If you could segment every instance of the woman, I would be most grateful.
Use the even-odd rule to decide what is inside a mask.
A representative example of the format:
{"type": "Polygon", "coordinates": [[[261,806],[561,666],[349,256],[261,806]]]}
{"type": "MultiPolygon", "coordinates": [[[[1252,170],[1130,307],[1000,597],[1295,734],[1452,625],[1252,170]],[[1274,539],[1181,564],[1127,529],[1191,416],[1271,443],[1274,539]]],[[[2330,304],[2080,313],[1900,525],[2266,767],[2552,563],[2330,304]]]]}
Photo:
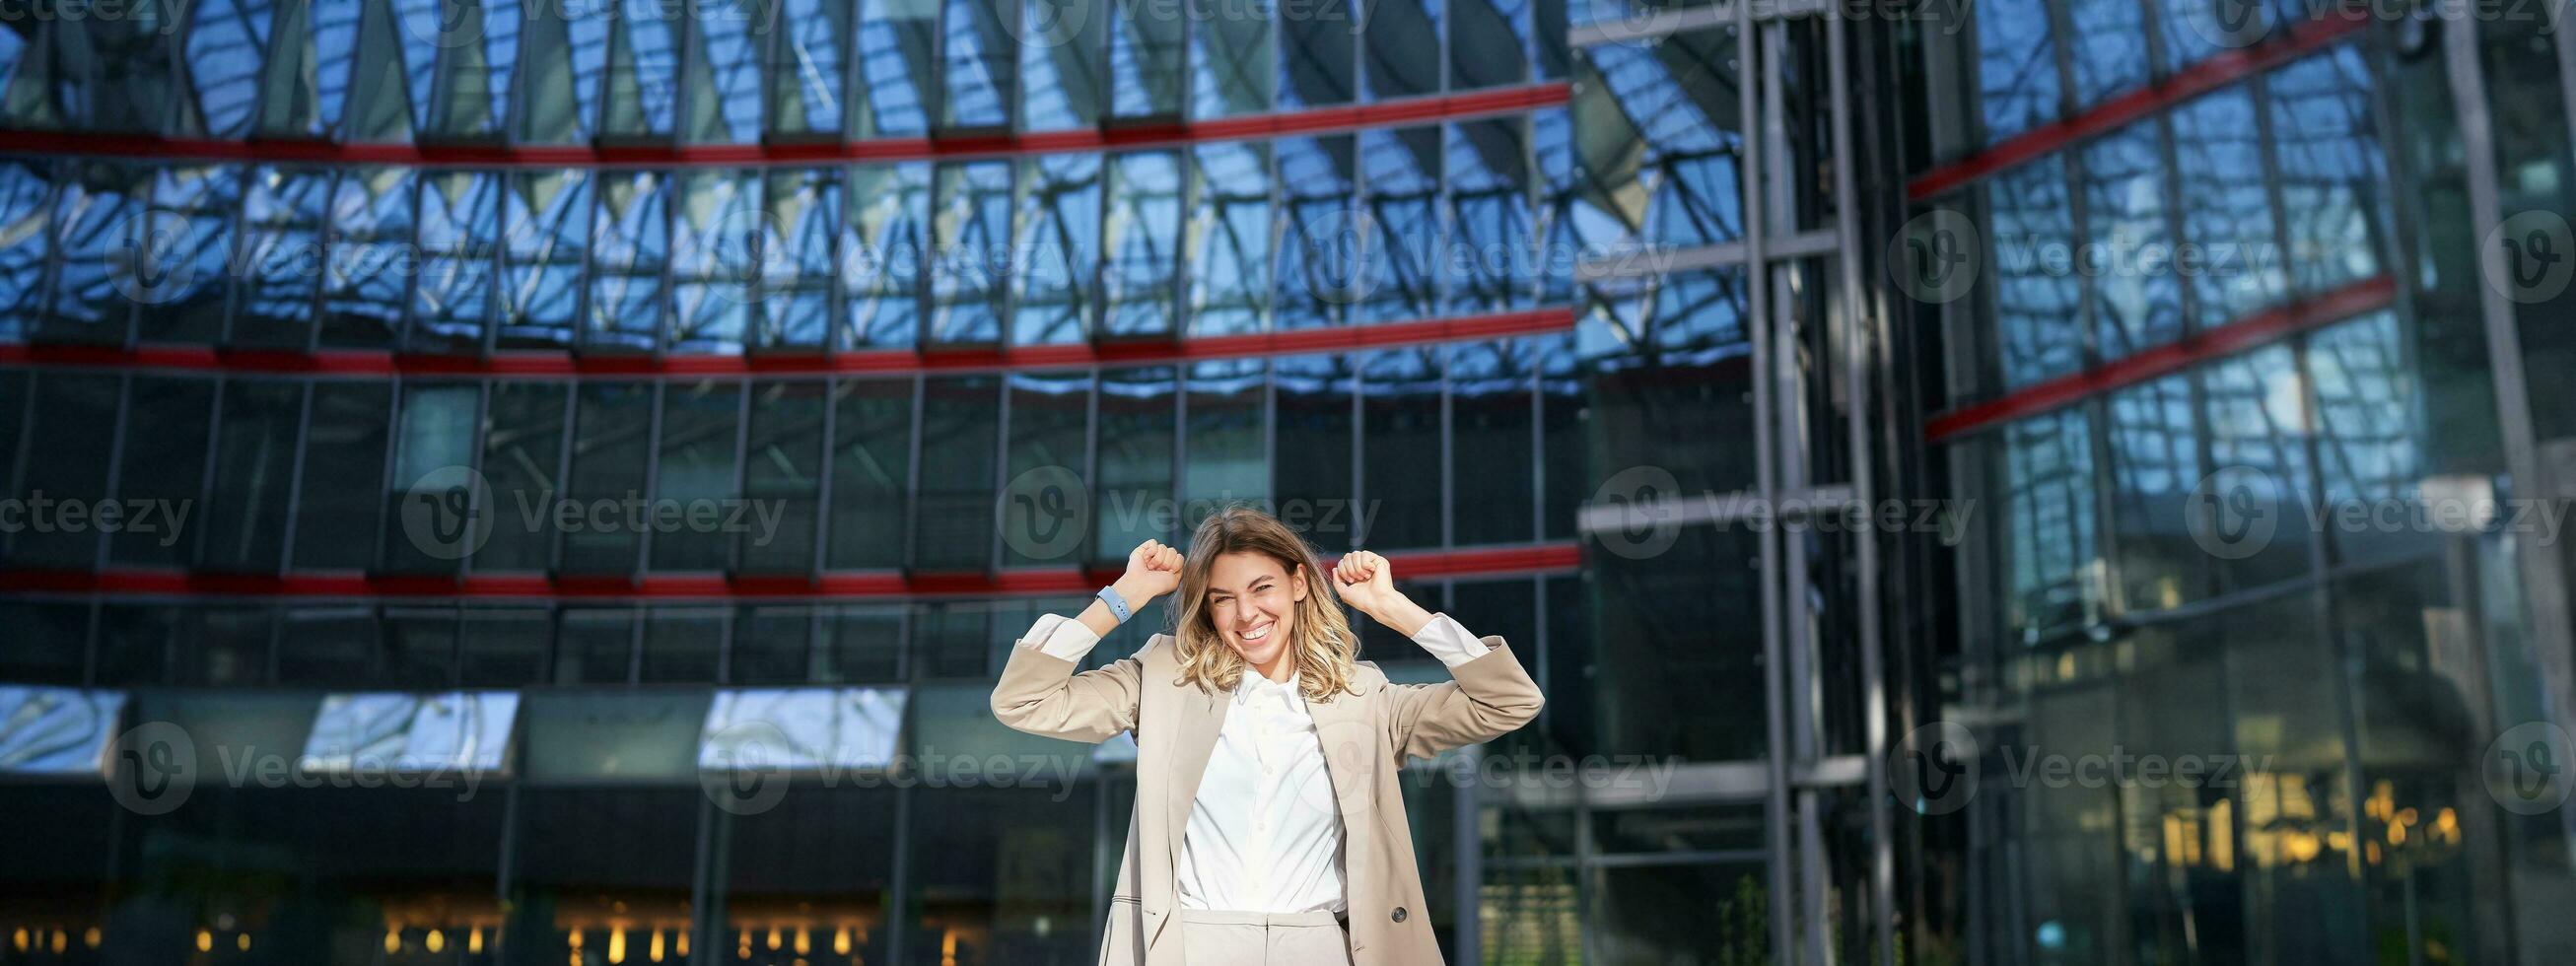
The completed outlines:
{"type": "Polygon", "coordinates": [[[1133,730],[1138,748],[1136,799],[1101,953],[1102,964],[1155,966],[1247,964],[1439,964],[1442,960],[1426,911],[1398,770],[1404,758],[1494,739],[1533,720],[1544,698],[1499,636],[1474,637],[1446,615],[1430,613],[1392,588],[1392,567],[1375,553],[1354,552],[1337,563],[1327,584],[1312,550],[1278,519],[1234,505],[1200,523],[1187,556],[1151,540],[1132,551],[1125,573],[1074,619],[1045,614],[1015,646],[990,702],[998,720],[1024,732],[1090,743],[1133,730]],[[1392,685],[1372,662],[1356,661],[1357,641],[1340,603],[1412,638],[1448,666],[1455,681],[1434,685],[1392,685]],[[1136,610],[1178,589],[1174,634],[1155,634],[1138,653],[1096,670],[1073,673],[1089,649],[1136,610]]]}

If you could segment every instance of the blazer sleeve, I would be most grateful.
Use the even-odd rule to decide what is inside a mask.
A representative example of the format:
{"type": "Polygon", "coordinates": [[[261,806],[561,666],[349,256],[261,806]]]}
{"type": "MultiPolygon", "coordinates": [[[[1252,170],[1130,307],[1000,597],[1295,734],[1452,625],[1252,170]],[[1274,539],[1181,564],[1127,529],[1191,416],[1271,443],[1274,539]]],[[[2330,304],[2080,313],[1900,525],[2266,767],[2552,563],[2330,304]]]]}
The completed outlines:
{"type": "Polygon", "coordinates": [[[990,705],[997,720],[1014,729],[1036,735],[1095,744],[1136,727],[1145,653],[1166,640],[1159,633],[1137,654],[1093,670],[1075,673],[1078,662],[1047,653],[1025,636],[1014,644],[1005,668],[991,696],[990,705]]]}
{"type": "Polygon", "coordinates": [[[1453,682],[1424,685],[1387,684],[1392,704],[1389,725],[1399,756],[1429,757],[1451,748],[1492,740],[1532,722],[1545,703],[1542,693],[1500,636],[1488,635],[1480,638],[1490,651],[1450,668],[1453,682]]]}

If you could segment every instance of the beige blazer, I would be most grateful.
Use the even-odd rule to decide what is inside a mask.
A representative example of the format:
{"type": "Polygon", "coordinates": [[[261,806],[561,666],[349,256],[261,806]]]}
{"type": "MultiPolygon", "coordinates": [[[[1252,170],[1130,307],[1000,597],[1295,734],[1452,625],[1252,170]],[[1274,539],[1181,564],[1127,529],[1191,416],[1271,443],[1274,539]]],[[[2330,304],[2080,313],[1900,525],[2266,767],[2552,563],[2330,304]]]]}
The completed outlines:
{"type": "MultiPolygon", "coordinates": [[[[1451,669],[1454,682],[1429,685],[1391,684],[1371,661],[1358,661],[1354,681],[1359,693],[1310,704],[1343,822],[1350,953],[1356,966],[1442,964],[1425,903],[1398,772],[1405,755],[1429,757],[1445,749],[1491,740],[1534,720],[1544,697],[1499,635],[1481,637],[1490,652],[1451,669]]],[[[1231,702],[1177,682],[1174,638],[1158,633],[1136,655],[1077,675],[1074,662],[1048,655],[1024,639],[1016,644],[990,702],[997,719],[1018,731],[1094,744],[1132,728],[1137,742],[1137,793],[1099,960],[1105,966],[1183,966],[1182,941],[1175,930],[1177,860],[1195,794],[1231,702]]]]}

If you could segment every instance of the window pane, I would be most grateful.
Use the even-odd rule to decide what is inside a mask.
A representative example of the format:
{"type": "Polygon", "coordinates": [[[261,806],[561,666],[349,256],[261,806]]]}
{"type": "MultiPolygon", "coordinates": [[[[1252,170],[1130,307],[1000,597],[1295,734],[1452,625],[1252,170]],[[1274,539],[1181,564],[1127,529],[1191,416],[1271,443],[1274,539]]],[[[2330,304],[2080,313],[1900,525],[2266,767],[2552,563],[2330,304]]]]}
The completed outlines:
{"type": "Polygon", "coordinates": [[[1989,145],[2052,121],[2058,115],[2059,83],[2048,12],[2042,0],[1995,0],[1977,9],[1975,19],[1981,109],[1989,145]]]}
{"type": "Polygon", "coordinates": [[[915,381],[909,379],[845,380],[834,386],[833,406],[831,534],[827,566],[833,569],[901,567],[905,564],[904,539],[914,515],[909,505],[913,437],[915,381]]]}
{"type": "Polygon", "coordinates": [[[698,49],[686,65],[690,117],[683,134],[689,141],[750,144],[762,138],[764,54],[784,47],[777,18],[783,12],[779,4],[741,0],[710,0],[685,7],[694,20],[690,36],[698,49]]]}
{"type": "Polygon", "coordinates": [[[589,240],[592,246],[588,291],[588,321],[584,338],[593,344],[648,351],[658,345],[664,303],[662,285],[665,266],[671,255],[665,208],[669,193],[666,177],[658,172],[603,172],[597,177],[598,205],[589,240]]]}
{"type": "Polygon", "coordinates": [[[742,520],[754,528],[736,535],[739,545],[738,569],[744,572],[804,573],[814,567],[823,469],[825,411],[830,402],[828,383],[814,380],[754,384],[746,432],[743,495],[751,504],[742,520]]]}
{"type": "Polygon", "coordinates": [[[625,608],[568,609],[561,612],[557,636],[552,684],[628,684],[632,677],[632,663],[635,652],[635,611],[625,608]]]}
{"type": "Polygon", "coordinates": [[[913,801],[913,921],[907,947],[955,952],[956,962],[1023,963],[1073,962],[1095,953],[1088,930],[1050,925],[1085,922],[1091,914],[1094,855],[1094,796],[1086,787],[928,788],[913,801]]]}
{"type": "Polygon", "coordinates": [[[2191,280],[2198,299],[2198,327],[2209,328],[2240,319],[2282,300],[2286,291],[2264,179],[2257,122],[2251,97],[2241,87],[2197,99],[2170,114],[2183,208],[2185,240],[2204,251],[2209,264],[2191,280]]]}
{"type": "Polygon", "coordinates": [[[303,386],[299,383],[243,380],[227,383],[220,399],[221,422],[217,443],[215,476],[200,559],[210,569],[257,572],[276,571],[281,561],[298,420],[303,406],[303,386]]]}
{"type": "MultiPolygon", "coordinates": [[[[1002,506],[1004,565],[1067,564],[1079,561],[1084,548],[1078,532],[1067,533],[1064,527],[1087,509],[1079,505],[1080,491],[1060,492],[1059,485],[1087,483],[1086,460],[1092,374],[1088,369],[1038,373],[1016,373],[1009,376],[1009,452],[1005,475],[1011,481],[1002,506]]],[[[925,456],[924,487],[932,485],[930,471],[939,465],[925,456]]]]}
{"type": "Polygon", "coordinates": [[[366,569],[376,564],[376,536],[381,533],[387,434],[391,401],[391,385],[375,382],[326,381],[315,382],[310,402],[310,416],[302,454],[302,478],[297,499],[293,567],[300,569],[366,569]]]}
{"type": "MultiPolygon", "coordinates": [[[[1148,152],[1114,156],[1107,223],[1103,244],[1102,293],[1106,307],[1101,327],[1108,336],[1169,335],[1174,331],[1173,315],[1180,255],[1181,171],[1179,155],[1169,152],[1148,152]]],[[[1206,270],[1223,270],[1217,266],[1202,266],[1206,270]]]]}
{"type": "Polygon", "coordinates": [[[1046,156],[1022,162],[1017,235],[1007,260],[996,267],[1009,273],[1014,316],[1011,341],[1015,345],[1082,342],[1091,337],[1091,322],[1097,300],[1097,247],[1100,236],[1101,160],[1097,154],[1046,156]]]}
{"type": "MultiPolygon", "coordinates": [[[[687,938],[691,930],[696,850],[673,845],[700,841],[700,816],[715,814],[697,788],[538,788],[521,793],[514,841],[521,843],[508,897],[511,917],[504,928],[514,949],[521,943],[548,950],[606,950],[623,935],[630,962],[643,961],[661,937],[687,938]]],[[[577,705],[555,714],[630,720],[647,717],[687,724],[687,732],[611,735],[564,750],[562,757],[629,764],[644,755],[633,746],[649,742],[653,757],[684,784],[692,777],[696,734],[703,722],[704,694],[689,702],[699,710],[693,719],[678,699],[650,693],[630,698],[619,694],[616,706],[585,694],[577,700],[603,710],[577,705]]],[[[546,710],[532,700],[528,709],[531,755],[535,758],[537,723],[546,710]]],[[[693,954],[712,957],[721,948],[703,934],[694,937],[709,947],[693,954]]],[[[627,779],[613,772],[601,777],[627,779]]]]}
{"type": "Polygon", "coordinates": [[[473,559],[476,570],[531,571],[551,567],[557,504],[564,496],[565,429],[571,392],[567,385],[498,379],[492,383],[490,409],[484,420],[482,470],[496,505],[492,531],[473,559]]]}
{"type": "Polygon", "coordinates": [[[843,129],[842,106],[847,46],[852,36],[850,21],[856,4],[827,2],[823,0],[786,0],[782,8],[785,21],[775,27],[786,32],[768,56],[767,78],[769,85],[768,130],[775,135],[839,135],[843,129]]]}
{"type": "Polygon", "coordinates": [[[742,386],[737,382],[665,383],[661,395],[660,435],[651,520],[645,524],[650,529],[652,570],[661,571],[712,571],[728,569],[736,522],[748,522],[748,513],[737,519],[732,511],[738,509],[737,450],[742,428],[742,386]]]}
{"type": "MultiPolygon", "coordinates": [[[[2111,94],[2144,85],[2149,72],[2144,10],[2140,0],[2078,0],[2067,7],[2067,19],[2073,30],[2070,46],[2074,88],[2078,109],[2099,104],[2111,94]]],[[[1978,27],[1985,30],[1993,17],[1979,17],[1978,27]]]]}
{"type": "Polygon", "coordinates": [[[888,833],[897,819],[895,789],[883,787],[799,787],[780,799],[777,806],[752,814],[722,816],[729,824],[730,871],[722,871],[728,936],[760,934],[787,920],[797,923],[785,949],[770,949],[765,942],[731,950],[731,961],[767,966],[790,966],[800,950],[867,963],[884,962],[891,935],[886,918],[891,906],[893,851],[897,836],[888,833]]]}
{"type": "Polygon", "coordinates": [[[2008,391],[2078,370],[2082,364],[2078,276],[2058,270],[2039,254],[2057,245],[2071,251],[2075,246],[2063,161],[2054,157],[2001,174],[1986,189],[1994,253],[1995,335],[2003,390],[2008,391]]]}
{"type": "Polygon", "coordinates": [[[1369,59],[1365,73],[1368,83],[1367,100],[1376,101],[1438,93],[1442,84],[1441,43],[1445,0],[1387,0],[1369,5],[1365,17],[1365,44],[1369,59]]]}
{"type": "Polygon", "coordinates": [[[499,136],[507,130],[508,103],[521,52],[522,20],[520,0],[445,0],[445,5],[427,0],[396,0],[416,126],[422,133],[461,138],[499,136]]]}
{"type": "MultiPolygon", "coordinates": [[[[134,233],[152,184],[150,168],[103,161],[65,161],[54,198],[52,245],[58,262],[50,304],[35,326],[37,338],[56,341],[118,342],[126,338],[134,303],[119,288],[115,253],[134,244],[134,233]]],[[[135,279],[129,276],[121,280],[129,286],[135,279]]]]}
{"type": "Polygon", "coordinates": [[[2076,408],[2007,425],[1994,450],[1989,485],[1998,489],[1990,503],[1999,509],[1988,536],[1996,541],[2003,619],[2007,634],[2023,643],[2037,643],[2043,635],[2094,617],[2097,603],[2085,579],[2096,555],[2093,473],[2089,428],[2082,410],[2076,408]]]}
{"type": "MultiPolygon", "coordinates": [[[[201,489],[204,485],[215,396],[214,380],[138,376],[132,382],[123,451],[119,456],[118,496],[128,504],[127,514],[149,513],[149,521],[129,519],[124,528],[110,538],[110,559],[121,565],[184,566],[202,518],[201,489]]],[[[5,404],[0,404],[0,419],[13,415],[5,404]]]]}
{"type": "Polygon", "coordinates": [[[2319,294],[2382,274],[2384,253],[2391,249],[2388,178],[2372,106],[2375,81],[2357,45],[2343,45],[2270,74],[2267,89],[2281,180],[2284,211],[2288,213],[2289,263],[2298,290],[2305,295],[2319,294]]]}
{"type": "MultiPolygon", "coordinates": [[[[561,346],[571,342],[583,259],[589,240],[592,211],[589,173],[584,170],[513,174],[502,202],[508,267],[502,292],[500,337],[504,346],[561,346]]],[[[615,206],[601,205],[600,216],[607,219],[615,206]]],[[[618,248],[609,249],[609,264],[615,265],[618,248]]]]}
{"type": "MultiPolygon", "coordinates": [[[[132,239],[151,274],[127,273],[123,279],[133,300],[149,308],[138,312],[140,340],[210,343],[219,340],[225,323],[227,290],[235,266],[231,263],[234,223],[240,212],[241,176],[238,168],[223,166],[171,166],[158,171],[153,189],[154,214],[137,226],[144,230],[132,239]]],[[[0,308],[9,302],[0,297],[0,308]]]]}
{"type": "Polygon", "coordinates": [[[1740,442],[1755,437],[1750,338],[1742,326],[1746,296],[1741,268],[1672,275],[1657,287],[1650,307],[1642,297],[1624,296],[1601,302],[1584,318],[1579,335],[1587,355],[1592,355],[1588,436],[1592,441],[1591,477],[1582,484],[1586,499],[1600,482],[1632,466],[1651,465],[1670,470],[1683,493],[1727,493],[1756,486],[1754,454],[1740,442]],[[1636,342],[1656,348],[1629,353],[1619,348],[1636,342]],[[1611,335],[1613,326],[1631,330],[1627,336],[1611,335]]]}
{"type": "Polygon", "coordinates": [[[1178,524],[1183,533],[1193,530],[1201,518],[1228,501],[1265,501],[1271,494],[1271,466],[1268,433],[1266,364],[1260,358],[1233,360],[1214,360],[1192,363],[1187,375],[1186,434],[1181,495],[1187,501],[1178,524]]]}
{"type": "Polygon", "coordinates": [[[1015,14],[1021,18],[1013,33],[1020,58],[1021,98],[1020,131],[1047,131],[1092,128],[1100,122],[1104,97],[1102,89],[1102,50],[1113,28],[1107,23],[1118,4],[1099,0],[1003,0],[1014,5],[1026,4],[1015,14]]]}
{"type": "Polygon", "coordinates": [[[414,172],[400,168],[364,168],[345,171],[332,201],[330,215],[333,242],[323,282],[322,345],[379,348],[391,346],[404,309],[404,274],[412,269],[406,248],[413,240],[412,210],[415,203],[414,172]]]}
{"type": "Polygon", "coordinates": [[[821,631],[824,636],[813,680],[822,683],[855,683],[904,681],[904,609],[902,605],[844,606],[827,614],[821,631]]]}
{"type": "Polygon", "coordinates": [[[1355,4],[1308,4],[1304,10],[1288,9],[1277,20],[1281,46],[1276,110],[1285,111],[1303,107],[1326,106],[1349,103],[1354,99],[1357,49],[1362,19],[1355,4]]]}
{"type": "Polygon", "coordinates": [[[1536,426],[1533,389],[1538,348],[1533,339],[1455,344],[1449,355],[1451,478],[1454,482],[1454,543],[1461,545],[1524,543],[1538,539],[1534,526],[1536,426]]]}
{"type": "Polygon", "coordinates": [[[2209,458],[2217,478],[2212,535],[2226,553],[2213,551],[2223,593],[2309,575],[2309,547],[2317,535],[2304,523],[2308,494],[2314,492],[2309,467],[2304,385],[2289,347],[2276,345],[2215,362],[2201,372],[2207,412],[2209,458]],[[2258,528],[2265,519],[2277,522],[2268,532],[2258,528]]]}
{"type": "Polygon", "coordinates": [[[852,125],[852,136],[862,138],[922,134],[929,128],[923,96],[938,83],[934,70],[940,4],[918,0],[863,0],[858,39],[864,98],[854,100],[853,107],[859,114],[852,125]]]}
{"type": "Polygon", "coordinates": [[[2111,434],[2109,451],[2112,519],[2124,607],[2131,610],[2169,609],[2205,595],[2208,554],[2192,541],[2186,523],[2193,492],[2203,478],[2189,376],[2176,376],[2140,385],[2113,395],[2106,402],[2111,434]]]}
{"type": "Polygon", "coordinates": [[[1523,83],[1528,78],[1527,46],[1531,31],[1532,0],[1452,0],[1453,16],[1449,36],[1449,88],[1459,90],[1523,83]]]}
{"type": "Polygon", "coordinates": [[[694,608],[654,608],[650,612],[644,635],[640,680],[645,683],[715,683],[718,679],[718,662],[730,618],[729,612],[718,609],[694,608]]]}
{"type": "Polygon", "coordinates": [[[413,382],[404,384],[395,442],[396,454],[392,477],[385,481],[384,566],[388,571],[454,573],[458,559],[473,552],[478,531],[485,537],[514,511],[505,501],[459,506],[474,495],[471,478],[459,471],[472,466],[481,387],[472,383],[413,382]],[[479,516],[459,518],[458,509],[479,516]]]}
{"type": "Polygon", "coordinates": [[[0,163],[0,240],[0,276],[0,340],[17,341],[27,339],[32,317],[43,303],[51,195],[53,191],[51,161],[12,160],[0,163]]]}
{"type": "Polygon", "coordinates": [[[1196,147],[1194,171],[1200,182],[1188,229],[1190,332],[1199,336],[1262,331],[1271,299],[1271,205],[1270,150],[1265,144],[1213,144],[1196,147]]]}
{"type": "Polygon", "coordinates": [[[503,183],[501,175],[469,172],[423,172],[420,177],[418,245],[422,262],[411,295],[412,326],[406,346],[414,351],[458,352],[480,350],[487,315],[495,296],[494,255],[500,244],[498,203],[503,183]]]}
{"type": "Polygon", "coordinates": [[[2096,254],[2090,271],[2080,271],[2092,288],[2098,358],[2108,361],[2173,341],[2181,335],[2180,284],[2171,262],[2151,261],[2148,252],[2171,252],[2165,173],[2154,121],[2136,123],[2094,142],[2084,150],[2082,163],[2088,243],[2096,254]]]}
{"type": "MultiPolygon", "coordinates": [[[[1285,356],[1274,360],[1276,379],[1276,452],[1294,456],[1276,461],[1271,495],[1277,507],[1350,506],[1354,488],[1354,398],[1358,381],[1350,359],[1342,355],[1285,356]]],[[[1353,548],[1357,532],[1346,525],[1339,533],[1308,536],[1320,553],[1335,554],[1353,548]]]]}
{"type": "MultiPolygon", "coordinates": [[[[1312,533],[1322,535],[1343,527],[1360,534],[1355,545],[1378,551],[1442,546],[1443,542],[1443,377],[1445,346],[1433,346],[1372,352],[1363,360],[1364,463],[1363,502],[1337,501],[1316,506],[1312,533]]],[[[1334,541],[1319,535],[1318,544],[1334,541]]]]}
{"type": "Polygon", "coordinates": [[[807,682],[816,621],[814,609],[803,607],[740,608],[735,615],[727,682],[738,684],[794,684],[807,682]]]}
{"type": "Polygon", "coordinates": [[[1141,542],[1150,538],[1178,546],[1181,537],[1172,531],[1174,432],[1176,427],[1175,370],[1169,367],[1139,367],[1103,371],[1098,402],[1099,421],[1092,490],[1095,495],[1094,530],[1098,535],[1088,557],[1093,560],[1121,560],[1141,542]]]}
{"type": "Polygon", "coordinates": [[[925,379],[918,500],[914,513],[914,566],[923,570],[986,570],[993,562],[993,518],[1000,425],[1000,380],[988,375],[925,379]]]}
{"type": "Polygon", "coordinates": [[[13,452],[23,446],[23,469],[12,497],[20,503],[0,537],[6,547],[5,557],[15,564],[58,569],[89,569],[96,561],[102,532],[92,513],[106,497],[122,380],[118,377],[57,370],[40,373],[32,380],[26,439],[18,440],[18,426],[8,427],[13,452]]]}
{"type": "Polygon", "coordinates": [[[819,348],[830,335],[837,297],[834,287],[834,244],[840,234],[841,202],[840,168],[804,168],[770,174],[766,188],[766,214],[759,226],[759,297],[752,307],[756,314],[752,345],[771,347],[819,348]]]}
{"type": "MultiPolygon", "coordinates": [[[[1739,47],[1733,26],[1675,33],[1656,45],[1606,44],[1587,48],[1575,82],[1587,94],[1572,107],[1577,124],[1578,163],[1601,193],[1636,193],[1611,220],[1644,229],[1643,241],[1688,247],[1738,240],[1743,234],[1740,158],[1745,149],[1735,64],[1739,47]]],[[[1585,232],[1586,240],[1612,241],[1611,232],[1585,232]]]]}
{"type": "Polygon", "coordinates": [[[846,346],[867,348],[912,346],[920,340],[922,277],[929,255],[924,248],[931,225],[929,208],[931,167],[925,163],[857,167],[849,168],[848,210],[840,260],[843,294],[847,301],[846,346]]]}
{"type": "Polygon", "coordinates": [[[1179,3],[1130,4],[1110,3],[1114,17],[1110,52],[1114,115],[1123,118],[1146,117],[1173,117],[1180,114],[1184,81],[1182,66],[1186,56],[1185,28],[1187,19],[1185,7],[1179,3]]]}
{"type": "Polygon", "coordinates": [[[578,526],[567,520],[560,567],[569,572],[620,574],[632,572],[637,565],[638,532],[624,508],[641,504],[652,443],[651,426],[657,388],[649,383],[581,383],[577,394],[571,474],[564,494],[572,503],[570,514],[578,517],[578,526]]]}
{"type": "Polygon", "coordinates": [[[1004,24],[1004,17],[1015,17],[1019,0],[941,0],[945,11],[943,80],[946,90],[941,127],[994,127],[1007,124],[1017,89],[1016,66],[1017,43],[1004,24]]]}
{"type": "Polygon", "coordinates": [[[1442,130],[1441,126],[1362,131],[1359,145],[1367,189],[1368,216],[1362,222],[1370,234],[1354,321],[1371,322],[1427,318],[1438,313],[1441,278],[1437,257],[1444,249],[1441,214],[1442,130]]]}
{"type": "Polygon", "coordinates": [[[1276,141],[1281,222],[1275,272],[1277,329],[1289,330],[1341,324],[1359,282],[1361,227],[1354,174],[1354,139],[1347,134],[1313,138],[1283,138],[1276,141]]]}
{"type": "Polygon", "coordinates": [[[542,609],[468,609],[462,614],[460,685],[464,687],[516,687],[543,683],[546,679],[546,661],[553,623],[552,616],[542,609]]]}
{"type": "Polygon", "coordinates": [[[1586,471],[1588,448],[1585,421],[1589,408],[1572,335],[1557,335],[1534,338],[1539,358],[1541,395],[1539,403],[1543,437],[1540,456],[1545,495],[1542,540],[1572,540],[1576,534],[1576,517],[1580,503],[1589,498],[1595,483],[1586,471]]]}
{"type": "MultiPolygon", "coordinates": [[[[1012,207],[1011,184],[1012,162],[1006,161],[941,164],[936,170],[933,249],[936,259],[931,277],[932,314],[929,338],[937,342],[992,343],[1000,340],[1002,303],[1008,278],[1012,207]]],[[[987,0],[956,0],[962,3],[979,3],[987,0]]]]}
{"type": "Polygon", "coordinates": [[[747,331],[752,287],[760,268],[753,251],[762,220],[761,175],[752,171],[691,171],[679,179],[671,228],[673,311],[672,352],[739,353],[747,331]]]}
{"type": "MultiPolygon", "coordinates": [[[[158,604],[107,604],[100,606],[98,622],[98,670],[95,683],[97,687],[144,686],[170,683],[178,658],[176,648],[180,646],[192,616],[187,608],[158,604]]],[[[12,674],[10,680],[25,680],[12,674]]],[[[13,622],[12,627],[26,626],[13,622]]]]}
{"type": "Polygon", "coordinates": [[[1186,19],[1194,36],[1195,48],[1190,54],[1192,117],[1206,119],[1269,111],[1278,79],[1271,66],[1276,55],[1272,3],[1267,0],[1244,0],[1191,6],[1186,19]]]}
{"type": "Polygon", "coordinates": [[[0,601],[0,621],[12,630],[11,647],[0,653],[0,681],[21,684],[81,686],[86,661],[91,607],[86,603],[0,601]]]}
{"type": "Polygon", "coordinates": [[[303,348],[315,333],[314,301],[322,272],[323,235],[336,171],[291,171],[263,165],[251,171],[242,209],[242,269],[236,277],[231,342],[238,345],[303,348]]]}
{"type": "Polygon", "coordinates": [[[278,683],[286,685],[347,689],[373,687],[379,683],[379,624],[372,609],[360,607],[287,608],[280,632],[276,674],[278,683]]]}
{"type": "Polygon", "coordinates": [[[1470,314],[1522,307],[1531,303],[1531,277],[1552,267],[1534,263],[1527,124],[1519,118],[1461,123],[1450,128],[1447,143],[1448,216],[1454,232],[1448,240],[1448,255],[1436,268],[1450,278],[1445,314],[1470,314]]]}
{"type": "Polygon", "coordinates": [[[382,623],[384,670],[379,679],[381,687],[414,690],[447,687],[453,680],[460,629],[458,612],[453,608],[387,608],[382,623]]]}

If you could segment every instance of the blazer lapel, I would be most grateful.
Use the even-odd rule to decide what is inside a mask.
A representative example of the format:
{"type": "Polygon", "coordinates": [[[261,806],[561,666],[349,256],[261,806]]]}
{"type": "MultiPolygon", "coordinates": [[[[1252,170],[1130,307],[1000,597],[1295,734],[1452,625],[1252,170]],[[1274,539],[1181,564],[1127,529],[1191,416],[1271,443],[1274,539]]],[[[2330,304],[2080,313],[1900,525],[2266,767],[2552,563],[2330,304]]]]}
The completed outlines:
{"type": "Polygon", "coordinates": [[[1183,695],[1181,720],[1173,735],[1171,769],[1165,810],[1168,845],[1167,852],[1177,881],[1178,860],[1195,797],[1231,703],[1227,696],[1211,694],[1191,685],[1182,684],[1183,695]]]}

